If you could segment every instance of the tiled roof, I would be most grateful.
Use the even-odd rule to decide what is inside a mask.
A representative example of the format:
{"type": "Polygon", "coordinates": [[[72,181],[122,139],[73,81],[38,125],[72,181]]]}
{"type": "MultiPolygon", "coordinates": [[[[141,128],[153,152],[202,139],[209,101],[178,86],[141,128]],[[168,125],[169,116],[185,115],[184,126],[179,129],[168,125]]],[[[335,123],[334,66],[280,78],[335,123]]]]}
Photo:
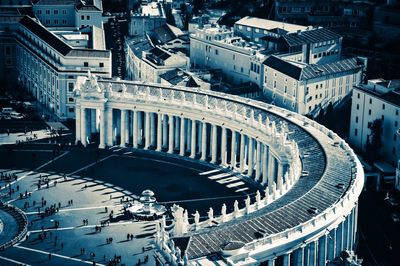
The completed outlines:
{"type": "Polygon", "coordinates": [[[290,32],[292,31],[303,30],[307,28],[304,26],[293,24],[264,19],[248,16],[245,17],[237,21],[235,24],[240,25],[258,28],[262,29],[269,30],[276,28],[280,28],[290,32]]]}
{"type": "Polygon", "coordinates": [[[33,19],[28,16],[24,16],[20,21],[20,24],[27,28],[29,30],[52,47],[61,54],[65,56],[66,55],[72,50],[72,47],[67,44],[64,42],[54,34],[48,30],[42,25],[37,22],[33,19]]]}
{"type": "Polygon", "coordinates": [[[317,28],[319,29],[314,29],[297,32],[287,34],[282,36],[282,38],[286,41],[289,46],[296,46],[304,44],[315,43],[317,43],[325,41],[335,40],[341,38],[341,36],[340,35],[325,28],[317,28]]]}
{"type": "Polygon", "coordinates": [[[297,80],[307,80],[315,78],[322,76],[349,71],[357,71],[363,67],[363,63],[359,59],[354,57],[340,60],[330,63],[318,65],[314,64],[306,65],[302,65],[282,59],[273,55],[269,57],[264,61],[265,65],[278,71],[297,80]]]}

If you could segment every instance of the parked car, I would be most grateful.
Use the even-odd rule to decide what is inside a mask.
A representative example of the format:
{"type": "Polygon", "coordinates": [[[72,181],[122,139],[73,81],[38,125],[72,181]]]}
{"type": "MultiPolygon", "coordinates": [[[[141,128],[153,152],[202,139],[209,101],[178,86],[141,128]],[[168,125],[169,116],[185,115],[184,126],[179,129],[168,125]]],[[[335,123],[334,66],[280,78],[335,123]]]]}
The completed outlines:
{"type": "Polygon", "coordinates": [[[2,108],[1,113],[2,111],[2,114],[6,115],[10,115],[12,112],[16,112],[15,111],[13,108],[9,107],[6,107],[2,108]]]}
{"type": "Polygon", "coordinates": [[[10,115],[11,118],[14,119],[21,119],[25,118],[25,115],[22,114],[17,112],[12,112],[10,115]]]}

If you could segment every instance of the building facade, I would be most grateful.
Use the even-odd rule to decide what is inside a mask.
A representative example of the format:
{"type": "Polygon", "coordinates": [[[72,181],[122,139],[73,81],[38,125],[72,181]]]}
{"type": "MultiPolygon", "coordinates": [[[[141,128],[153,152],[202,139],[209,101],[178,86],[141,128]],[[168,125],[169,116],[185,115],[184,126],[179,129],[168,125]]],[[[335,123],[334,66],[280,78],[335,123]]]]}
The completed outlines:
{"type": "Polygon", "coordinates": [[[364,174],[361,164],[350,147],[333,132],[305,117],[278,107],[226,94],[179,87],[171,87],[145,83],[100,79],[91,75],[78,79],[75,93],[77,114],[76,125],[76,140],[85,146],[90,142],[97,142],[100,148],[117,146],[164,152],[166,156],[173,154],[229,168],[242,175],[252,179],[261,186],[254,198],[246,197],[244,207],[239,208],[237,201],[231,209],[223,205],[220,214],[210,209],[206,218],[200,221],[200,215],[197,211],[193,219],[188,219],[187,211],[177,205],[173,209],[173,223],[166,228],[165,219],[158,222],[154,241],[157,261],[161,265],[205,265],[209,264],[228,265],[258,265],[262,263],[270,265],[325,265],[340,255],[343,250],[352,250],[357,238],[357,204],[364,182],[364,174]]]}
{"type": "Polygon", "coordinates": [[[320,109],[324,109],[330,103],[334,104],[350,94],[354,85],[360,84],[363,78],[363,72],[366,65],[365,60],[357,58],[344,59],[336,61],[332,63],[319,65],[311,65],[284,59],[275,56],[271,56],[264,61],[264,81],[263,88],[265,96],[276,105],[304,115],[308,114],[313,115],[317,115],[320,109]]]}
{"type": "Polygon", "coordinates": [[[165,24],[166,24],[166,15],[161,3],[151,2],[146,4],[142,4],[137,12],[131,12],[129,27],[129,36],[144,36],[147,31],[151,31],[165,24]]]}
{"type": "Polygon", "coordinates": [[[101,0],[78,1],[74,0],[41,0],[32,4],[32,10],[34,14],[45,27],[77,27],[94,26],[103,29],[103,19],[102,15],[103,9],[101,0]]]}
{"type": "Polygon", "coordinates": [[[261,45],[256,45],[245,41],[239,37],[234,37],[232,30],[221,27],[212,27],[206,24],[204,28],[197,28],[190,38],[190,61],[192,68],[221,69],[225,80],[232,84],[238,85],[249,81],[254,83],[261,87],[262,85],[262,63],[265,58],[264,50],[261,45]]]}
{"type": "Polygon", "coordinates": [[[368,141],[371,141],[371,131],[369,127],[374,120],[379,119],[382,121],[382,146],[380,150],[380,154],[382,159],[395,167],[400,157],[400,83],[398,80],[388,81],[381,79],[376,80],[369,80],[367,84],[361,84],[353,88],[352,99],[352,103],[350,129],[349,137],[351,142],[357,149],[365,151],[366,146],[368,141]]]}
{"type": "Polygon", "coordinates": [[[104,49],[78,48],[73,47],[66,42],[61,38],[30,17],[25,16],[17,22],[17,30],[13,32],[12,37],[16,43],[15,48],[15,69],[18,76],[18,80],[23,87],[27,88],[38,101],[42,103],[61,119],[71,118],[75,117],[73,92],[77,76],[81,75],[90,71],[106,77],[111,77],[111,52],[104,49]]]}

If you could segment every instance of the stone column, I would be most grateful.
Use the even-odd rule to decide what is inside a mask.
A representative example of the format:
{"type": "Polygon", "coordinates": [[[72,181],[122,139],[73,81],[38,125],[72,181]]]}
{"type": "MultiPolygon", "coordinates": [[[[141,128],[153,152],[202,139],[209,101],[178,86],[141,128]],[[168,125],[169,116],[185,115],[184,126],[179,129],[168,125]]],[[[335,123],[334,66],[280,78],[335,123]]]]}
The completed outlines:
{"type": "Polygon", "coordinates": [[[162,145],[163,148],[167,148],[168,146],[168,116],[165,114],[163,114],[162,117],[163,128],[162,137],[163,142],[162,145]]]}
{"type": "Polygon", "coordinates": [[[138,131],[138,144],[141,145],[143,144],[143,129],[144,131],[143,124],[143,115],[141,111],[138,111],[137,114],[137,121],[138,127],[137,125],[138,131]]]}
{"type": "Polygon", "coordinates": [[[262,169],[263,173],[262,176],[262,180],[261,184],[264,185],[265,185],[268,183],[269,190],[271,191],[273,182],[269,182],[268,168],[267,163],[268,159],[268,147],[265,145],[263,145],[263,150],[262,165],[262,169]]]}
{"type": "Polygon", "coordinates": [[[317,256],[318,242],[316,241],[314,241],[310,243],[308,247],[308,258],[309,256],[308,265],[311,266],[317,266],[317,256]]]}
{"type": "Polygon", "coordinates": [[[190,158],[194,159],[196,154],[196,120],[191,120],[191,149],[191,153],[190,158]]]}
{"type": "Polygon", "coordinates": [[[186,150],[184,150],[188,153],[190,153],[191,149],[191,130],[192,124],[190,119],[186,119],[185,123],[186,123],[185,138],[186,146],[186,150]]]}
{"type": "Polygon", "coordinates": [[[274,156],[273,156],[271,152],[269,152],[268,155],[268,162],[267,166],[268,170],[268,182],[272,184],[275,180],[275,160],[276,160],[274,156]]]}
{"type": "Polygon", "coordinates": [[[121,111],[121,125],[120,136],[121,144],[120,142],[120,147],[125,147],[126,145],[126,141],[125,136],[126,138],[126,119],[127,111],[123,109],[121,111]]]}
{"type": "Polygon", "coordinates": [[[83,145],[83,141],[81,139],[81,106],[77,104],[75,108],[75,116],[76,122],[75,120],[76,131],[76,135],[75,133],[76,139],[75,144],[79,144],[78,143],[80,140],[83,145]]]}
{"type": "Polygon", "coordinates": [[[281,265],[286,266],[290,266],[290,255],[291,255],[289,252],[288,254],[284,254],[283,257],[283,264],[281,265]]]}
{"type": "Polygon", "coordinates": [[[283,164],[280,160],[278,163],[277,183],[277,190],[280,191],[282,190],[283,180],[283,164]]]}
{"type": "Polygon", "coordinates": [[[174,119],[173,115],[169,115],[168,119],[169,121],[169,144],[168,153],[172,154],[174,150],[174,119]]]}
{"type": "Polygon", "coordinates": [[[254,154],[254,142],[253,138],[249,137],[248,138],[248,171],[247,175],[252,178],[254,166],[253,160],[254,154]]]}
{"type": "Polygon", "coordinates": [[[259,182],[260,181],[261,173],[261,142],[259,141],[257,141],[256,154],[256,168],[255,181],[259,182]]]}
{"type": "Polygon", "coordinates": [[[85,146],[86,148],[87,144],[87,131],[86,133],[87,127],[87,118],[86,120],[87,116],[86,109],[87,108],[81,107],[81,141],[84,147],[85,146]]]}
{"type": "Polygon", "coordinates": [[[180,148],[180,137],[179,139],[180,133],[180,120],[178,116],[176,117],[175,118],[175,128],[174,132],[175,140],[175,144],[174,148],[177,150],[181,149],[180,148]]]}
{"type": "Polygon", "coordinates": [[[344,248],[344,241],[343,243],[344,237],[344,221],[340,223],[338,227],[336,239],[336,255],[337,257],[344,248]]]}
{"type": "Polygon", "coordinates": [[[294,256],[294,266],[303,266],[304,262],[304,247],[299,247],[296,251],[295,249],[294,256]]]}
{"type": "Polygon", "coordinates": [[[240,156],[239,154],[240,162],[240,173],[242,173],[244,172],[245,164],[245,136],[242,132],[241,134],[240,145],[240,156]]]}
{"type": "Polygon", "coordinates": [[[181,117],[180,120],[180,156],[184,156],[185,154],[185,135],[185,121],[184,117],[181,117]]]}
{"type": "Polygon", "coordinates": [[[268,266],[275,266],[275,259],[269,259],[268,262],[268,266]]]}
{"type": "Polygon", "coordinates": [[[149,112],[145,112],[145,144],[144,149],[147,150],[149,148],[150,144],[150,114],[149,112]]]}
{"type": "Polygon", "coordinates": [[[157,120],[157,146],[156,151],[161,151],[162,149],[162,127],[163,123],[162,118],[162,114],[160,113],[158,113],[157,120]]]}
{"type": "Polygon", "coordinates": [[[349,239],[349,250],[353,250],[354,237],[353,218],[354,220],[353,210],[352,210],[349,216],[349,236],[350,234],[349,239]]]}
{"type": "Polygon", "coordinates": [[[205,161],[206,160],[207,152],[207,127],[206,122],[203,122],[202,125],[202,145],[201,160],[205,161]]]}
{"type": "Polygon", "coordinates": [[[345,234],[344,235],[345,243],[346,243],[345,247],[349,250],[351,249],[350,237],[351,225],[350,216],[349,214],[346,218],[345,222],[345,226],[344,230],[345,234]]]}
{"type": "Polygon", "coordinates": [[[110,107],[107,113],[107,146],[113,146],[114,144],[114,140],[113,123],[113,109],[111,108],[110,107]]]}
{"type": "Polygon", "coordinates": [[[327,240],[328,236],[325,234],[319,238],[318,251],[318,265],[324,266],[325,264],[326,266],[327,254],[327,240]]]}
{"type": "Polygon", "coordinates": [[[211,150],[212,156],[211,163],[215,164],[217,160],[217,126],[213,124],[212,127],[212,143],[211,150]]]}
{"type": "Polygon", "coordinates": [[[157,130],[156,119],[156,114],[154,113],[150,113],[150,146],[155,147],[156,147],[157,144],[155,143],[157,142],[156,135],[157,130]]]}
{"type": "Polygon", "coordinates": [[[133,148],[138,148],[138,113],[135,109],[133,112],[133,121],[132,125],[133,129],[133,148]]]}
{"type": "Polygon", "coordinates": [[[331,260],[335,258],[336,250],[336,228],[335,228],[331,230],[329,234],[328,249],[328,259],[331,260]]]}
{"type": "Polygon", "coordinates": [[[100,112],[100,142],[99,147],[100,149],[104,149],[105,148],[106,134],[107,134],[106,131],[107,130],[106,125],[106,116],[107,112],[105,107],[103,106],[100,110],[101,114],[100,112]]]}
{"type": "Polygon", "coordinates": [[[231,147],[231,165],[232,169],[235,169],[236,165],[236,150],[237,146],[236,139],[236,132],[232,130],[231,147]]]}
{"type": "Polygon", "coordinates": [[[221,147],[221,165],[225,166],[227,163],[227,156],[226,152],[227,142],[227,129],[224,127],[222,127],[221,147]]]}

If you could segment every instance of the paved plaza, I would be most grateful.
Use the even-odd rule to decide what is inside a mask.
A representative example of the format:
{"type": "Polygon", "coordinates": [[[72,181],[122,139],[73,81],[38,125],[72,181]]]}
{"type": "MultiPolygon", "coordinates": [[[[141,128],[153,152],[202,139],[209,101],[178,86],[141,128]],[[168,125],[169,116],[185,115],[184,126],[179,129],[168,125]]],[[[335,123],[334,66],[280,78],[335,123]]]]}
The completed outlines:
{"type": "MultiPolygon", "coordinates": [[[[158,201],[169,206],[176,203],[194,213],[197,209],[205,218],[207,210],[212,206],[218,213],[223,203],[232,206],[236,198],[242,205],[247,194],[253,195],[256,190],[255,185],[225,170],[215,168],[208,164],[200,164],[190,160],[183,160],[178,157],[115,147],[109,150],[83,149],[73,146],[61,150],[58,145],[31,143],[0,148],[0,171],[3,177],[0,194],[3,201],[21,209],[28,219],[28,234],[22,241],[0,253],[0,265],[16,264],[39,265],[77,265],[86,264],[107,265],[111,261],[118,261],[120,265],[155,264],[152,249],[152,241],[156,226],[155,221],[132,221],[122,214],[125,201],[134,198],[147,188],[153,190],[158,201]]],[[[12,237],[18,227],[13,224],[14,231],[0,233],[2,237],[12,237]]],[[[10,221],[8,213],[0,213],[6,223],[10,221]]]]}

